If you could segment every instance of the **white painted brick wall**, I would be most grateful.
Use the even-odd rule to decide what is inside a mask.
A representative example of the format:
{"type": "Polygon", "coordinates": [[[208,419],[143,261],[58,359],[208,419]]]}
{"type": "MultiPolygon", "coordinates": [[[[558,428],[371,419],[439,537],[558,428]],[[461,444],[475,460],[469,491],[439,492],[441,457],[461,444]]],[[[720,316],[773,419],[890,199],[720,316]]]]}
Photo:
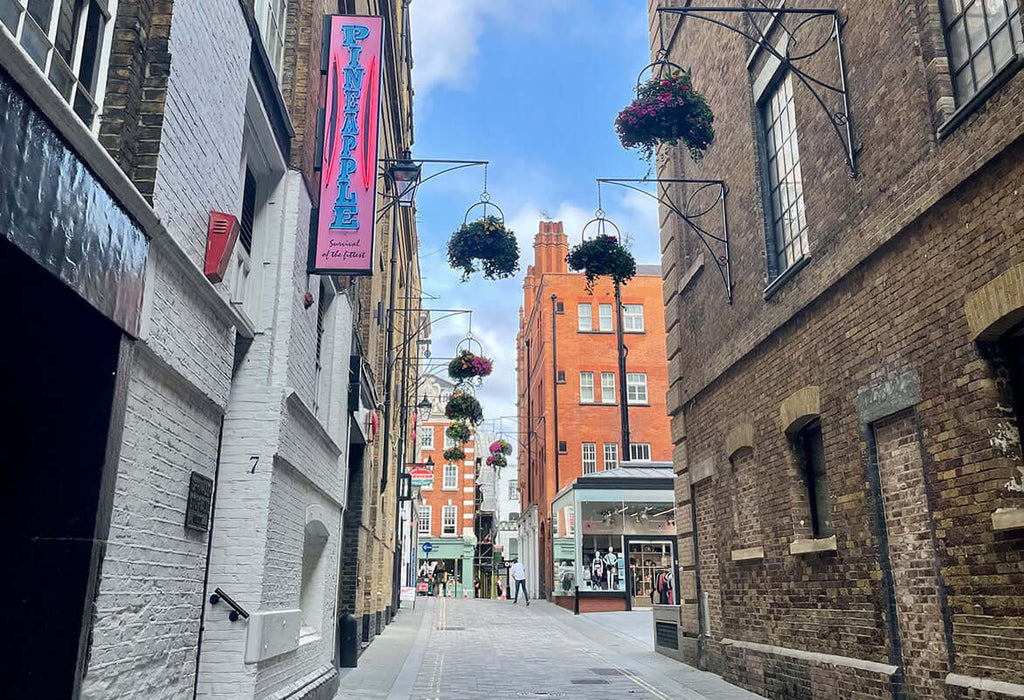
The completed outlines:
{"type": "MultiPolygon", "coordinates": [[[[149,259],[142,335],[128,389],[127,410],[108,547],[99,582],[88,670],[83,683],[83,698],[182,698],[190,695],[194,678],[207,537],[183,528],[191,470],[214,476],[220,418],[229,396],[234,331],[223,322],[155,245],[149,259]]],[[[238,211],[239,177],[250,38],[237,0],[178,0],[174,7],[170,41],[171,67],[153,208],[198,268],[202,267],[209,210],[238,211]]]]}
{"type": "Polygon", "coordinates": [[[171,64],[154,195],[154,208],[166,227],[201,269],[205,253],[206,233],[210,209],[239,214],[241,201],[239,176],[241,160],[246,91],[248,84],[251,40],[238,0],[178,0],[174,3],[170,41],[171,64]]]}
{"type": "Polygon", "coordinates": [[[215,466],[219,420],[217,408],[153,363],[143,352],[133,366],[110,533],[95,605],[96,615],[88,671],[83,684],[82,698],[181,698],[191,692],[200,612],[206,545],[205,535],[183,529],[190,473],[194,469],[212,478],[215,466]]]}
{"type": "MultiPolygon", "coordinates": [[[[331,321],[325,333],[325,375],[335,384],[330,387],[330,400],[316,418],[311,414],[316,336],[316,303],[307,310],[301,301],[307,289],[305,267],[310,201],[298,172],[288,171],[275,191],[276,219],[265,222],[266,246],[271,255],[264,270],[261,318],[267,320],[233,380],[225,425],[220,483],[208,589],[220,586],[251,612],[260,613],[299,608],[306,507],[321,505],[330,535],[324,554],[323,623],[319,640],[257,664],[244,664],[245,622],[230,623],[223,612],[209,608],[199,678],[199,696],[206,698],[268,697],[329,663],[333,656],[334,623],[342,505],[345,501],[345,420],[340,419],[346,409],[351,309],[345,296],[339,294],[330,308],[331,321]],[[255,474],[251,473],[253,455],[261,457],[255,474]]],[[[317,278],[310,278],[309,287],[315,298],[320,290],[317,278]]]]}

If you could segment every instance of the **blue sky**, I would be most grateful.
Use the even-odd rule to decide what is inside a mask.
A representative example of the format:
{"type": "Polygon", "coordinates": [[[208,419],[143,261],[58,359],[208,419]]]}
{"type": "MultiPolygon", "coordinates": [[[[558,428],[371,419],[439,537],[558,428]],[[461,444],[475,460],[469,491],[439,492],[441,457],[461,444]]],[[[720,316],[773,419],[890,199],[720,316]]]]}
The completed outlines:
{"type": "MultiPolygon", "coordinates": [[[[425,300],[426,307],[473,308],[472,332],[495,363],[495,372],[478,392],[488,419],[515,414],[515,343],[524,272],[533,259],[532,241],[543,211],[555,220],[563,220],[571,244],[579,241],[581,229],[597,207],[596,177],[643,177],[647,164],[619,145],[612,123],[618,111],[630,101],[638,72],[648,62],[646,4],[645,0],[416,0],[411,4],[415,99],[415,158],[489,159],[488,187],[492,200],[505,212],[506,222],[517,234],[522,255],[520,273],[510,280],[486,281],[478,275],[463,285],[447,266],[445,243],[482,191],[483,173],[479,167],[438,177],[418,190],[417,203],[424,291],[440,298],[425,300]]],[[[641,195],[605,186],[602,201],[608,216],[627,234],[638,262],[658,262],[656,204],[641,195]]],[[[432,335],[434,356],[451,356],[468,329],[467,315],[435,323],[432,335]]],[[[514,422],[506,419],[501,427],[512,433],[514,422]]],[[[479,218],[479,207],[469,216],[479,218]]]]}

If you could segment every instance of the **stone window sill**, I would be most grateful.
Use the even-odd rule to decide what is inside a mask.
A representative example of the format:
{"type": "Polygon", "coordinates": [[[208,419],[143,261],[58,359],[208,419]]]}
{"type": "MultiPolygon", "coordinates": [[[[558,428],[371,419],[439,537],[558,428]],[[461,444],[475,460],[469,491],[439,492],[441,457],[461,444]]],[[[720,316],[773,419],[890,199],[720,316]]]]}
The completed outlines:
{"type": "Polygon", "coordinates": [[[992,526],[994,531],[1003,531],[1020,529],[1024,528],[1024,508],[1015,507],[1013,508],[1000,508],[993,512],[991,516],[992,520],[992,526]]]}
{"type": "Polygon", "coordinates": [[[989,98],[1005,84],[1024,66],[1024,57],[1018,56],[1002,68],[963,105],[957,109],[937,130],[936,135],[939,140],[944,139],[981,107],[989,98]]]}
{"type": "Polygon", "coordinates": [[[758,547],[745,548],[731,551],[731,558],[734,562],[757,561],[763,560],[764,556],[764,550],[762,546],[756,546],[758,547]]]}
{"type": "Polygon", "coordinates": [[[317,630],[311,627],[303,627],[300,629],[299,642],[299,647],[319,641],[321,636],[317,630]]]}
{"type": "Polygon", "coordinates": [[[809,554],[825,552],[833,552],[837,551],[837,543],[835,535],[831,536],[832,537],[815,539],[811,538],[802,538],[793,540],[790,545],[790,555],[796,555],[809,554]]]}
{"type": "Polygon", "coordinates": [[[612,330],[579,330],[578,333],[581,334],[604,335],[611,335],[615,332],[612,330]]]}

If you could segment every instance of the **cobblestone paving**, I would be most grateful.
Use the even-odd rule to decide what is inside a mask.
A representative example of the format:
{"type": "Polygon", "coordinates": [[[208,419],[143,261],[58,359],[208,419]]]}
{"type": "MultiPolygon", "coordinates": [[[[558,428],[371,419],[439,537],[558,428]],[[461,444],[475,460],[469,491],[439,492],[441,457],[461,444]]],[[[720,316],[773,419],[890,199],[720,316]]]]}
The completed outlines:
{"type": "Polygon", "coordinates": [[[542,601],[535,601],[530,607],[503,601],[420,598],[415,613],[403,611],[394,624],[360,657],[360,667],[343,677],[337,698],[409,698],[417,700],[447,700],[575,698],[590,700],[632,699],[741,700],[760,697],[654,652],[631,637],[611,632],[606,619],[599,625],[542,601]]]}

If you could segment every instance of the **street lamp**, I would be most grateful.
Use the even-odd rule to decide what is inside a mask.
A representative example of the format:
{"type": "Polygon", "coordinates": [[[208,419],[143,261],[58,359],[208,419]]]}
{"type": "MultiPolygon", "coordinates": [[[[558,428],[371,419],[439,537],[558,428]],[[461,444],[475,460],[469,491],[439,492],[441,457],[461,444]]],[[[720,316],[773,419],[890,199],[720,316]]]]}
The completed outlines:
{"type": "Polygon", "coordinates": [[[407,152],[402,159],[394,162],[389,169],[396,188],[396,195],[398,206],[403,207],[411,207],[414,203],[415,192],[420,182],[422,169],[420,164],[409,159],[407,152]]]}
{"type": "Polygon", "coordinates": [[[417,412],[420,422],[426,422],[430,417],[432,409],[432,403],[424,396],[421,401],[417,405],[417,412]]]}

